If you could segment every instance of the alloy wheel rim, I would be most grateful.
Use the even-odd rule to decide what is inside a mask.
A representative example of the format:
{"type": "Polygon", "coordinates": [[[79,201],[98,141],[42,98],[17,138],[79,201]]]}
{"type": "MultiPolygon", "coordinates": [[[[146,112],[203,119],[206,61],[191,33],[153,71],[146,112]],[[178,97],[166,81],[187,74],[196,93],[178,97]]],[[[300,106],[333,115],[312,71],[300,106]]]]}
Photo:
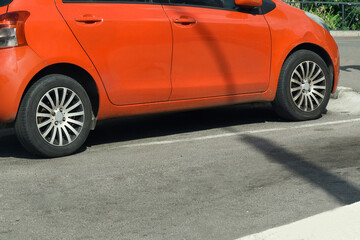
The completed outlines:
{"type": "Polygon", "coordinates": [[[312,61],[304,61],[297,66],[294,70],[291,76],[290,89],[291,96],[293,101],[298,108],[299,109],[306,112],[311,112],[315,110],[320,106],[323,101],[325,97],[326,89],[326,78],[324,72],[320,66],[316,63],[312,61]]]}
{"type": "Polygon", "coordinates": [[[69,88],[63,87],[58,87],[52,89],[45,93],[39,102],[36,112],[36,124],[40,134],[45,141],[54,146],[65,146],[75,141],[80,134],[84,124],[85,118],[85,113],[83,103],[77,94],[69,88]]]}

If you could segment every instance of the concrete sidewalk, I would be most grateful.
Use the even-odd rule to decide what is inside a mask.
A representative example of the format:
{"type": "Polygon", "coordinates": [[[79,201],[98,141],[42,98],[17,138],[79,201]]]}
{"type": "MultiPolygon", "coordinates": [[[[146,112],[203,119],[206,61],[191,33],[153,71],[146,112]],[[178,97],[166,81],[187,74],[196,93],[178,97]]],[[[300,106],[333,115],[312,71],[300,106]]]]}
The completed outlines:
{"type": "Polygon", "coordinates": [[[259,233],[238,239],[239,240],[360,240],[360,202],[356,203],[342,207],[301,220],[290,224],[275,228],[259,233]]]}
{"type": "Polygon", "coordinates": [[[360,31],[348,30],[344,31],[346,30],[331,30],[330,32],[333,37],[360,37],[360,31]]]}

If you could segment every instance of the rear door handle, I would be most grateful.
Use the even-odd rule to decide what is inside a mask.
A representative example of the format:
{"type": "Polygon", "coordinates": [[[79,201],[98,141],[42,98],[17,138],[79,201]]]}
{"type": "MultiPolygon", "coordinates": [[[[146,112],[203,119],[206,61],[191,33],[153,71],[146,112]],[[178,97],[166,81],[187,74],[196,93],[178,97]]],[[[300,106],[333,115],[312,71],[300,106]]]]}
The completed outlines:
{"type": "Polygon", "coordinates": [[[177,17],[173,18],[173,22],[176,24],[186,25],[195,24],[196,22],[196,20],[194,18],[186,16],[179,16],[181,17],[177,17]]]}
{"type": "Polygon", "coordinates": [[[80,23],[91,24],[101,22],[104,20],[102,18],[93,16],[94,15],[87,14],[85,15],[84,15],[80,17],[75,18],[75,21],[80,23]]]}

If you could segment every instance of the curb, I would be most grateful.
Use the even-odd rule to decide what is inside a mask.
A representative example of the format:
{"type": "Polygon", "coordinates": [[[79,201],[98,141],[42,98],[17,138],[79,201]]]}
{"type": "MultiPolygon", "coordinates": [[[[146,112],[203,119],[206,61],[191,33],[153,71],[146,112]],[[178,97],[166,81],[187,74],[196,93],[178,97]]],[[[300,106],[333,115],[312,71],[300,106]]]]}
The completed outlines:
{"type": "Polygon", "coordinates": [[[331,94],[331,98],[333,99],[337,99],[345,92],[352,92],[353,90],[352,88],[346,87],[338,86],[336,92],[331,94]]]}
{"type": "Polygon", "coordinates": [[[343,239],[350,240],[358,240],[359,238],[360,231],[358,227],[360,223],[360,201],[352,204],[332,210],[282,226],[271,229],[255,234],[243,237],[236,240],[300,240],[298,239],[307,240],[324,240],[322,239],[333,240],[343,239]]]}
{"type": "Polygon", "coordinates": [[[330,33],[333,37],[360,37],[360,31],[348,30],[331,30],[330,33]]]}

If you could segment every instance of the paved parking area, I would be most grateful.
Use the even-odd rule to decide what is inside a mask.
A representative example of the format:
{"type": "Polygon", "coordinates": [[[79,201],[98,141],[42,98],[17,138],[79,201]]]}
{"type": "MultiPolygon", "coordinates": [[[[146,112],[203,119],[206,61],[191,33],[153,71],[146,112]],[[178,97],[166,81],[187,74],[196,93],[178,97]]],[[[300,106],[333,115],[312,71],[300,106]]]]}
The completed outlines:
{"type": "MultiPolygon", "coordinates": [[[[11,129],[0,129],[0,239],[154,239],[158,240],[221,239],[232,240],[293,222],[360,201],[360,126],[360,94],[348,91],[337,99],[332,99],[327,114],[318,120],[305,122],[285,122],[278,118],[268,104],[255,104],[178,113],[164,114],[110,121],[100,126],[92,133],[84,148],[76,155],[55,159],[36,159],[23,150],[11,129]]],[[[343,77],[340,82],[346,84],[354,80],[343,77]]],[[[351,73],[359,75],[359,71],[352,67],[351,73]]],[[[360,42],[352,47],[359,49],[360,42]]]]}

